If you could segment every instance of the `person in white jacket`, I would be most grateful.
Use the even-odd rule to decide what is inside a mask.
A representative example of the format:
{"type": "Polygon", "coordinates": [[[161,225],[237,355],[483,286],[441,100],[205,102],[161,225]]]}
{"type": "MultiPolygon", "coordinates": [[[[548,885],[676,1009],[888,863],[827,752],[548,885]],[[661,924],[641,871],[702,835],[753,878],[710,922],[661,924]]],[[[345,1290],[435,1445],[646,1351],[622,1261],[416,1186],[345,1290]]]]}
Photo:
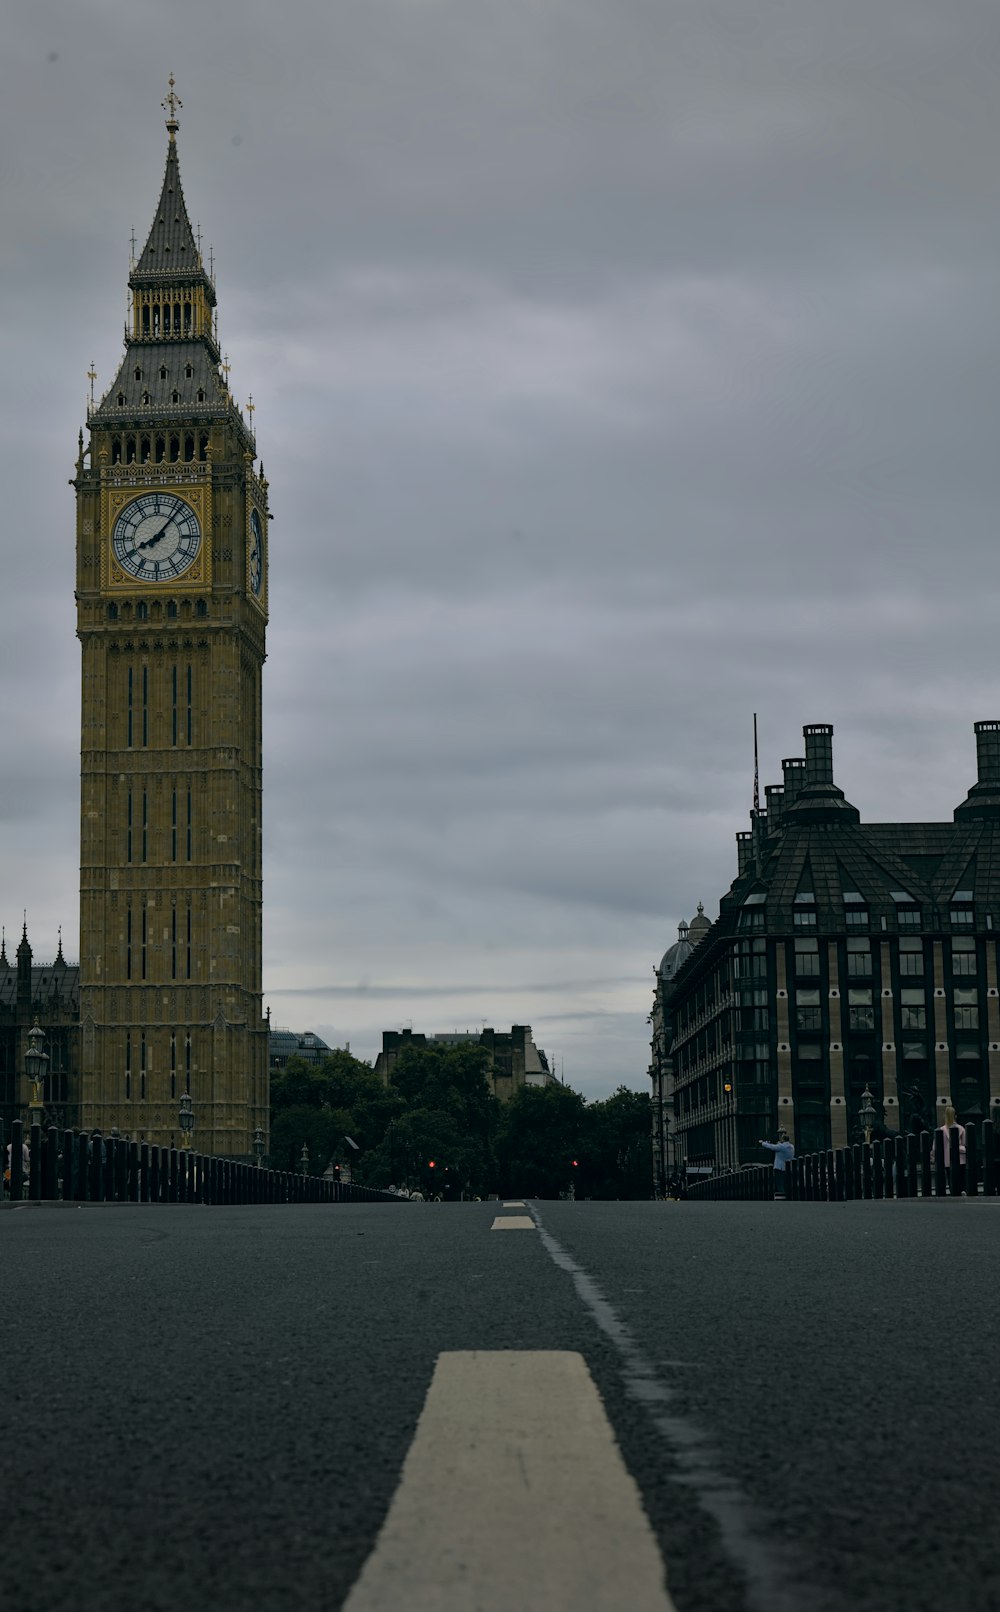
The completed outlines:
{"type": "Polygon", "coordinates": [[[773,1166],[774,1196],[783,1198],[786,1196],[785,1185],[785,1172],[787,1163],[795,1157],[795,1149],[785,1129],[779,1129],[777,1133],[777,1141],[773,1143],[764,1140],[760,1140],[760,1146],[774,1154],[773,1166]]]}

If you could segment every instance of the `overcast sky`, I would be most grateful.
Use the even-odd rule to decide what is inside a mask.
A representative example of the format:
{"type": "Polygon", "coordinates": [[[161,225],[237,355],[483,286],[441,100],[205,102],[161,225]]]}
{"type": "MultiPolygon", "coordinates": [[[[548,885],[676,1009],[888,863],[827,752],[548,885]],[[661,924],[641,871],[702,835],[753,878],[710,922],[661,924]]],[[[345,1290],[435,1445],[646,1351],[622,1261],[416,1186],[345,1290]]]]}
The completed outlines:
{"type": "Polygon", "coordinates": [[[270,622],[265,682],[265,997],[275,1021],[374,1057],[384,1027],[435,1031],[523,1021],[586,1096],[645,1086],[653,965],[700,899],[715,917],[752,799],[752,710],[759,711],[763,787],[800,748],[803,722],[833,721],[837,780],[868,820],[945,819],[975,778],[973,721],[1000,716],[998,604],[1000,165],[997,160],[1000,8],[987,0],[269,0],[34,0],[6,16],[0,77],[3,567],[0,607],[0,910],[10,942],[26,906],[37,957],[78,953],[79,648],[75,634],[73,465],[92,359],[103,391],[120,361],[130,231],[145,239],[163,178],[166,74],[178,76],[181,172],[189,211],[215,249],[220,331],[238,401],[253,393],[258,447],[271,483],[270,622]]]}

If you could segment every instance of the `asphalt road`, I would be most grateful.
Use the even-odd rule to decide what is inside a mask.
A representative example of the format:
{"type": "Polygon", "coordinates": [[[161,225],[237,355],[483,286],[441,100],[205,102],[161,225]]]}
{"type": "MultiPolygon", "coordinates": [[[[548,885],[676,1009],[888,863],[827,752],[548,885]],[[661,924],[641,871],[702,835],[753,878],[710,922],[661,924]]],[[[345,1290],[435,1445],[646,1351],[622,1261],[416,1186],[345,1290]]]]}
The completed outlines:
{"type": "MultiPolygon", "coordinates": [[[[396,1490],[439,1357],[455,1351],[573,1351],[584,1357],[660,1547],[676,1612],[938,1612],[1000,1609],[1000,1503],[996,1267],[1000,1201],[855,1204],[531,1204],[538,1228],[493,1232],[497,1204],[243,1207],[20,1206],[0,1212],[2,1442],[0,1597],[6,1612],[131,1612],[193,1606],[261,1612],[341,1608],[369,1556],[396,1490]]],[[[566,1607],[587,1612],[587,1597],[567,1592],[566,1607]]]]}

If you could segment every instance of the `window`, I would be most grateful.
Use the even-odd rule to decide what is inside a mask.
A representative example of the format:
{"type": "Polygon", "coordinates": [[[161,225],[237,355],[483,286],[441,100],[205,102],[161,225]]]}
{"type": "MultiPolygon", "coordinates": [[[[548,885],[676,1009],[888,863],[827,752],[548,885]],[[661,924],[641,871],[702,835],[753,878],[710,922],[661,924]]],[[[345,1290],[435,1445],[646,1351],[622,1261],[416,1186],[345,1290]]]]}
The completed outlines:
{"type": "Polygon", "coordinates": [[[740,912],[739,926],[741,930],[763,930],[765,926],[765,918],[764,909],[759,908],[745,909],[740,912]]]}
{"type": "Polygon", "coordinates": [[[920,928],[922,919],[921,909],[915,906],[897,906],[897,921],[900,928],[920,928]]]}
{"type": "Polygon", "coordinates": [[[979,1028],[978,1007],[978,991],[976,987],[955,987],[953,992],[955,1021],[956,1030],[973,1030],[979,1028]]]}
{"type": "Polygon", "coordinates": [[[853,939],[849,938],[846,943],[847,955],[847,972],[850,977],[869,976],[872,972],[872,958],[869,941],[865,939],[853,939]]]}
{"type": "Polygon", "coordinates": [[[875,1029],[874,1011],[872,989],[868,988],[849,988],[848,996],[849,1029],[853,1031],[870,1031],[875,1029]]]}
{"type": "Polygon", "coordinates": [[[846,908],[845,915],[847,929],[867,929],[869,924],[869,917],[867,908],[855,908],[846,908]]]}
{"type": "Polygon", "coordinates": [[[794,928],[816,928],[816,909],[803,907],[794,909],[793,916],[794,928]]]}
{"type": "Polygon", "coordinates": [[[905,977],[922,976],[924,972],[924,960],[922,950],[918,952],[900,952],[899,962],[900,975],[905,977]]]}
{"type": "Polygon", "coordinates": [[[811,1061],[821,1060],[822,1056],[822,1046],[818,1043],[799,1043],[797,1051],[798,1060],[811,1061]]]}
{"type": "Polygon", "coordinates": [[[927,1049],[924,1043],[904,1040],[902,1044],[902,1056],[904,1060],[927,1060],[927,1049]]]}
{"type": "Polygon", "coordinates": [[[107,616],[110,621],[117,621],[119,616],[118,604],[114,603],[110,603],[107,608],[107,616]]]}
{"type": "Polygon", "coordinates": [[[969,928],[974,927],[974,909],[962,907],[951,907],[950,920],[952,929],[969,928]]]}
{"type": "Polygon", "coordinates": [[[904,1032],[908,1030],[923,1030],[927,1029],[926,1008],[926,999],[923,989],[909,988],[902,988],[900,992],[902,1028],[904,1032]]]}
{"type": "Polygon", "coordinates": [[[818,953],[818,940],[798,939],[794,942],[795,952],[795,972],[798,977],[818,977],[820,973],[820,961],[818,953]]]}
{"type": "Polygon", "coordinates": [[[955,977],[975,977],[977,973],[977,959],[974,952],[953,954],[952,961],[952,972],[955,977]]]}

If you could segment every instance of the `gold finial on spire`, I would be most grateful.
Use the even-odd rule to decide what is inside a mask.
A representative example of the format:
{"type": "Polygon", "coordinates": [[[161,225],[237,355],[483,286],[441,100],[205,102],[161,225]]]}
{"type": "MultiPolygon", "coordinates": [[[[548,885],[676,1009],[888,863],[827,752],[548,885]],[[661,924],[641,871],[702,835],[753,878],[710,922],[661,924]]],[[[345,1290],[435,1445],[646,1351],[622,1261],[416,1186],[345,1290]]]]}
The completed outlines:
{"type": "Polygon", "coordinates": [[[183,106],[181,99],[174,92],[175,78],[171,71],[168,79],[169,89],[168,95],[161,103],[163,109],[168,111],[168,118],[166,122],[166,126],[172,142],[179,125],[176,115],[177,110],[183,106]]]}
{"type": "Polygon", "coordinates": [[[229,386],[229,377],[231,369],[228,353],[224,353],[223,360],[221,367],[224,378],[224,382],[228,392],[229,386]]]}
{"type": "Polygon", "coordinates": [[[94,404],[94,390],[97,374],[93,359],[91,365],[87,373],[90,384],[90,404],[92,408],[94,404]]]}
{"type": "Polygon", "coordinates": [[[247,408],[250,418],[250,425],[252,430],[253,420],[253,415],[256,409],[251,392],[248,399],[247,408]]]}

